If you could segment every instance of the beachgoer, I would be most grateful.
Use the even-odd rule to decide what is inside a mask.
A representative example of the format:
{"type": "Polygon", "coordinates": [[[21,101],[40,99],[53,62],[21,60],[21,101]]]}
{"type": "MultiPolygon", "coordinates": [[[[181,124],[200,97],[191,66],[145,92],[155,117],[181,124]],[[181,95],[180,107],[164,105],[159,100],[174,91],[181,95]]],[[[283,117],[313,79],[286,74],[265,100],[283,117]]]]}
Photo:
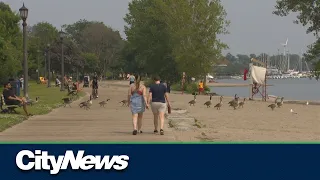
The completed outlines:
{"type": "Polygon", "coordinates": [[[199,96],[204,90],[204,85],[202,80],[201,80],[198,85],[199,91],[199,96]]]}
{"type": "Polygon", "coordinates": [[[133,125],[133,135],[137,135],[138,131],[140,133],[142,133],[142,129],[141,131],[142,126],[142,122],[143,114],[146,107],[148,110],[148,106],[146,96],[146,87],[140,83],[141,79],[139,78],[141,77],[136,75],[135,80],[136,78],[136,82],[135,83],[130,85],[128,92],[128,106],[131,108],[133,125]]]}
{"type": "Polygon", "coordinates": [[[28,117],[32,115],[28,113],[27,108],[27,102],[25,98],[21,98],[16,96],[13,90],[12,90],[10,82],[4,84],[4,88],[3,92],[4,100],[6,105],[12,105],[23,106],[24,111],[28,117]]]}
{"type": "Polygon", "coordinates": [[[98,77],[96,73],[95,73],[93,77],[93,79],[91,83],[92,89],[92,95],[96,98],[98,98],[98,77]]]}
{"type": "Polygon", "coordinates": [[[59,80],[58,76],[56,76],[56,80],[55,83],[56,81],[56,86],[60,86],[61,84],[60,80],[59,80]]]}
{"type": "Polygon", "coordinates": [[[164,85],[160,83],[160,79],[157,75],[154,79],[154,81],[155,83],[150,86],[148,99],[148,103],[149,105],[151,101],[151,107],[154,117],[154,133],[158,133],[158,122],[160,118],[160,134],[163,135],[164,133],[164,129],[163,131],[164,125],[164,117],[166,110],[167,106],[170,107],[170,103],[168,98],[168,94],[165,85],[164,85]]]}
{"type": "Polygon", "coordinates": [[[167,83],[167,93],[170,93],[171,91],[171,84],[169,80],[167,83]]]}
{"type": "Polygon", "coordinates": [[[134,83],[135,81],[135,76],[131,74],[129,77],[129,83],[130,85],[134,83]]]}

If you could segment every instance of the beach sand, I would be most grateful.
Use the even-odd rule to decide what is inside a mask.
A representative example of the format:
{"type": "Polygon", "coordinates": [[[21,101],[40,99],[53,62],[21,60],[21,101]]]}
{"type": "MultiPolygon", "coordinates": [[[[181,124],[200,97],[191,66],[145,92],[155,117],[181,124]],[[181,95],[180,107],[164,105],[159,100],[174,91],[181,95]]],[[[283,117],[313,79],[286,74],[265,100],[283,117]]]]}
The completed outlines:
{"type": "MultiPolygon", "coordinates": [[[[219,102],[219,97],[215,95],[212,99],[212,106],[208,108],[202,104],[209,100],[209,96],[201,95],[197,96],[197,102],[195,106],[189,106],[188,102],[193,99],[193,95],[177,93],[170,93],[170,98],[173,109],[180,109],[188,111],[179,118],[180,123],[175,123],[176,117],[171,120],[169,115],[169,121],[173,122],[173,128],[180,129],[173,131],[177,141],[263,141],[275,141],[279,142],[290,141],[320,141],[320,114],[319,110],[320,106],[314,105],[307,105],[303,102],[300,104],[287,104],[284,102],[283,107],[277,108],[273,111],[267,107],[271,102],[253,101],[246,100],[244,107],[236,110],[228,106],[228,103],[233,97],[224,97],[223,101],[223,105],[220,110],[216,110],[213,106],[219,102]],[[293,109],[297,114],[290,113],[290,109],[293,109]],[[187,117],[183,124],[183,117],[187,117]],[[196,122],[189,119],[196,118],[196,122]],[[186,128],[180,128],[176,126],[183,126],[186,128]]],[[[122,84],[125,82],[117,82],[118,85],[122,84]]],[[[173,114],[170,116],[177,116],[177,114],[173,114]]],[[[241,102],[244,97],[240,97],[241,102]]]]}

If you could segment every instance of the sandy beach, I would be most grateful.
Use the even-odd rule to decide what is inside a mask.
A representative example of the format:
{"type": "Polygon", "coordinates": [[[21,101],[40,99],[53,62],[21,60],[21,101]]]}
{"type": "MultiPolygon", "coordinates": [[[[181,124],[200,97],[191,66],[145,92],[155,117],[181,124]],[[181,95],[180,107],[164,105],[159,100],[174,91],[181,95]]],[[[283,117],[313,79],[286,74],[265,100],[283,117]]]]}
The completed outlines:
{"type": "MultiPolygon", "coordinates": [[[[212,104],[214,105],[210,108],[208,108],[202,104],[209,100],[209,96],[197,96],[197,102],[195,106],[189,106],[188,102],[193,99],[193,95],[183,94],[183,95],[177,92],[169,94],[174,109],[180,109],[188,111],[177,116],[179,116],[186,117],[186,121],[190,121],[188,127],[188,123],[176,123],[175,126],[181,126],[186,128],[175,127],[179,130],[173,130],[177,141],[320,141],[320,114],[319,110],[320,106],[314,105],[306,105],[304,101],[299,104],[287,103],[285,101],[283,107],[277,108],[273,111],[267,107],[272,101],[270,98],[269,102],[255,101],[246,101],[243,109],[232,110],[234,109],[226,104],[233,98],[231,97],[224,97],[223,102],[223,106],[220,110],[216,110],[213,106],[219,102],[219,97],[213,97],[212,104]],[[289,111],[292,109],[298,114],[294,114],[289,111]],[[192,118],[196,119],[197,122],[192,122],[192,118]],[[202,124],[198,126],[194,124],[202,124]]],[[[180,118],[178,118],[180,122],[184,121],[180,118]]],[[[245,97],[240,97],[241,101],[245,97]]],[[[173,125],[175,120],[175,118],[173,118],[173,125]]],[[[175,114],[171,116],[176,116],[175,114]]]]}

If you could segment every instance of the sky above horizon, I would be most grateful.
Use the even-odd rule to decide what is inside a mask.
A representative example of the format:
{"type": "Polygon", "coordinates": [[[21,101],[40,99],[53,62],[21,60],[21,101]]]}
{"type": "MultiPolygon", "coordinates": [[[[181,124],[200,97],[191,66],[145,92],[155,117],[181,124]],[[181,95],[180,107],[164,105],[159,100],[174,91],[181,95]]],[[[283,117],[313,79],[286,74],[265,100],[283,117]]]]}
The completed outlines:
{"type": "MultiPolygon", "coordinates": [[[[281,53],[284,50],[280,43],[284,43],[288,37],[288,48],[291,53],[299,54],[307,50],[307,45],[312,44],[317,39],[311,34],[306,34],[306,28],[292,23],[296,18],[295,14],[287,17],[279,17],[272,14],[277,0],[221,0],[227,13],[227,19],[232,21],[228,30],[230,34],[220,36],[221,40],[229,45],[229,49],[224,51],[224,54],[228,52],[234,54],[248,54],[253,53],[258,54],[264,52],[270,54],[277,54],[279,48],[281,53]]],[[[10,5],[13,11],[18,11],[24,2],[29,11],[29,16],[27,21],[29,25],[33,25],[39,22],[47,21],[58,28],[65,24],[71,24],[81,19],[101,21],[115,29],[120,31],[123,37],[125,37],[124,28],[125,23],[123,18],[128,11],[128,4],[130,0],[42,0],[1,0],[10,5]]]]}

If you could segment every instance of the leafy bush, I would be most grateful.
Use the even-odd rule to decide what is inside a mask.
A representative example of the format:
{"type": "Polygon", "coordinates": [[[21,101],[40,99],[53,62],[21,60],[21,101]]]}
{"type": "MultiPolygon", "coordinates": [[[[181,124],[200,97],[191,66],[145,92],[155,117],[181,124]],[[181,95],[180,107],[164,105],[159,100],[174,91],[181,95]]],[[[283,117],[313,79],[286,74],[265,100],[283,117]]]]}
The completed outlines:
{"type": "MultiPolygon", "coordinates": [[[[198,92],[198,84],[196,83],[190,83],[188,84],[184,84],[184,89],[186,93],[190,93],[191,94],[195,92],[198,92]]],[[[177,91],[181,91],[181,85],[182,84],[178,83],[171,86],[171,88],[172,90],[177,91]]],[[[210,93],[210,88],[207,86],[205,86],[204,89],[204,91],[209,91],[210,93]]]]}

